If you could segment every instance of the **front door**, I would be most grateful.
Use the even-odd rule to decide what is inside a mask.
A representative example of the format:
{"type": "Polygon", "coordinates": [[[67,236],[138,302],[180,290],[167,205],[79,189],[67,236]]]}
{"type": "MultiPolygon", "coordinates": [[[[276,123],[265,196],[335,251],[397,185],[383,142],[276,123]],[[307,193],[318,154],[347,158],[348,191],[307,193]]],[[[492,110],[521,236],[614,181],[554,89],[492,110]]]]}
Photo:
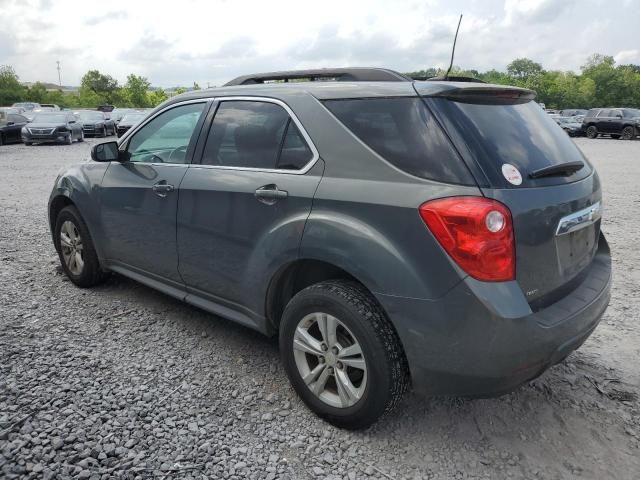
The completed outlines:
{"type": "Polygon", "coordinates": [[[199,297],[234,309],[254,318],[264,315],[263,301],[270,280],[278,268],[296,259],[304,225],[310,212],[313,196],[323,172],[323,166],[312,143],[293,114],[285,105],[275,101],[226,99],[219,102],[203,151],[201,162],[191,166],[182,182],[178,208],[178,234],[179,270],[189,291],[199,297]]]}
{"type": "Polygon", "coordinates": [[[176,217],[179,187],[188,167],[207,102],[180,104],[162,112],[146,123],[120,146],[124,162],[111,162],[102,181],[100,196],[101,202],[100,216],[105,239],[105,250],[108,262],[165,280],[181,283],[177,270],[176,217]]]}

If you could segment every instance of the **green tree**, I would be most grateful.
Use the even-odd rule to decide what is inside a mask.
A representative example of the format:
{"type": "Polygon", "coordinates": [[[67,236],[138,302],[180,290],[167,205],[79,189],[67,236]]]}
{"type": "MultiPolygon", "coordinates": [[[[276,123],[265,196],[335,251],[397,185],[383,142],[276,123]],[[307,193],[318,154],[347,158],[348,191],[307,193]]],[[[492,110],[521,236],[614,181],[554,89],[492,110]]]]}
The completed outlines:
{"type": "Polygon", "coordinates": [[[119,88],[117,80],[109,75],[103,74],[96,70],[90,70],[82,77],[80,91],[80,98],[91,104],[86,106],[97,106],[103,103],[113,104],[119,97],[119,88]]]}
{"type": "Polygon", "coordinates": [[[26,95],[26,99],[33,102],[40,103],[48,103],[48,93],[45,85],[40,82],[36,82],[27,90],[26,95]]]}
{"type": "Polygon", "coordinates": [[[148,97],[150,105],[150,106],[155,107],[169,98],[165,91],[163,89],[159,89],[148,93],[148,97]]]}
{"type": "Polygon", "coordinates": [[[14,70],[11,66],[0,65],[0,105],[10,105],[16,102],[23,100],[25,95],[25,88],[20,84],[19,79],[14,70]]]}
{"type": "Polygon", "coordinates": [[[141,108],[150,106],[149,98],[147,93],[151,84],[146,77],[139,76],[131,73],[127,78],[127,81],[124,88],[124,97],[131,106],[141,108]]]}
{"type": "Polygon", "coordinates": [[[543,71],[542,65],[527,58],[520,58],[512,61],[511,63],[507,65],[507,73],[512,77],[518,81],[525,82],[534,77],[541,75],[543,71]]]}

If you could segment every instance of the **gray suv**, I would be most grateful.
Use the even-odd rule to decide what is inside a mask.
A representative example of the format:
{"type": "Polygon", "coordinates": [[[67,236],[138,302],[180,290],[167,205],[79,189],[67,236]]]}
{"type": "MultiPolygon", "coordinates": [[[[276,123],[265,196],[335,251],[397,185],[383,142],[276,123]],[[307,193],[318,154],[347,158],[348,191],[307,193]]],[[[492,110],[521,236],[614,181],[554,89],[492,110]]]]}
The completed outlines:
{"type": "Polygon", "coordinates": [[[608,245],[600,230],[601,188],[596,171],[558,125],[535,103],[533,91],[479,83],[411,80],[390,70],[343,69],[244,76],[221,88],[190,92],[166,101],[119,140],[93,146],[92,161],[69,168],[56,178],[48,208],[52,237],[65,273],[78,287],[90,287],[104,280],[108,272],[117,272],[205,310],[271,336],[278,335],[283,365],[296,392],[314,412],[341,428],[364,428],[392,408],[410,386],[421,395],[489,396],[507,392],[532,379],[579,347],[595,329],[610,298],[611,261],[608,245]]]}

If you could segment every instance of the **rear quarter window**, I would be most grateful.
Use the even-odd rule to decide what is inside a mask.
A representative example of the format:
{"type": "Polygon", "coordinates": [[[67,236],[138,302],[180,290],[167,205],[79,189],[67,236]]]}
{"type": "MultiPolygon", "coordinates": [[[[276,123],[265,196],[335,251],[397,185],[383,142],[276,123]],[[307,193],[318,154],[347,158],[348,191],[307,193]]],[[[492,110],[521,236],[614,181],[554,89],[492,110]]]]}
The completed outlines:
{"type": "Polygon", "coordinates": [[[336,118],[360,140],[384,159],[402,171],[421,178],[456,184],[475,185],[474,180],[466,166],[422,100],[416,97],[396,97],[394,98],[380,98],[328,100],[323,103],[336,118]]]}

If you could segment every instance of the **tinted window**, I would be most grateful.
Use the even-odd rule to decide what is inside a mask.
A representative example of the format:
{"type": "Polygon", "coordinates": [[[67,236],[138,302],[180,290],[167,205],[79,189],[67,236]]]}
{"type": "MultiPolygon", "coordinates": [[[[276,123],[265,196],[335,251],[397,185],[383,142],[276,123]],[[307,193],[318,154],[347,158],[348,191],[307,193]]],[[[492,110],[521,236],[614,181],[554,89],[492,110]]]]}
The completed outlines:
{"type": "Polygon", "coordinates": [[[27,121],[26,117],[16,114],[9,114],[8,117],[8,121],[10,121],[16,123],[26,123],[27,121]]]}
{"type": "Polygon", "coordinates": [[[473,184],[473,178],[420,98],[378,98],[373,99],[331,100],[324,102],[328,109],[350,130],[363,142],[382,157],[401,170],[416,176],[450,183],[473,184]]]}
{"type": "Polygon", "coordinates": [[[272,103],[252,101],[223,101],[217,109],[205,147],[202,163],[209,165],[272,169],[276,168],[283,137],[286,132],[289,121],[289,114],[280,106],[272,103]]]}
{"type": "Polygon", "coordinates": [[[471,154],[479,163],[494,186],[511,186],[505,180],[501,172],[502,165],[508,163],[519,169],[523,178],[522,186],[539,186],[576,181],[589,175],[591,169],[576,145],[556,123],[532,101],[516,104],[473,104],[439,98],[431,98],[430,103],[449,128],[455,129],[460,141],[465,142],[471,154]],[[528,174],[537,169],[572,161],[583,161],[585,166],[576,173],[568,177],[552,177],[533,180],[528,178],[528,174]]]}
{"type": "Polygon", "coordinates": [[[176,107],[164,112],[153,119],[132,136],[128,144],[129,161],[136,162],[163,163],[184,163],[187,149],[192,138],[199,119],[206,103],[196,103],[176,107]]]}
{"type": "Polygon", "coordinates": [[[65,123],[67,120],[67,116],[63,114],[37,114],[34,118],[33,123],[65,123]]]}
{"type": "Polygon", "coordinates": [[[640,110],[636,109],[626,109],[625,108],[624,113],[625,118],[629,118],[640,117],[640,110]]]}
{"type": "Polygon", "coordinates": [[[296,124],[290,119],[286,128],[286,132],[284,138],[280,155],[277,165],[277,169],[282,169],[299,170],[309,163],[313,156],[313,154],[303,137],[296,124]]]}
{"type": "Polygon", "coordinates": [[[612,114],[611,110],[607,109],[602,109],[598,115],[599,118],[606,117],[611,117],[612,115],[612,114]]]}

